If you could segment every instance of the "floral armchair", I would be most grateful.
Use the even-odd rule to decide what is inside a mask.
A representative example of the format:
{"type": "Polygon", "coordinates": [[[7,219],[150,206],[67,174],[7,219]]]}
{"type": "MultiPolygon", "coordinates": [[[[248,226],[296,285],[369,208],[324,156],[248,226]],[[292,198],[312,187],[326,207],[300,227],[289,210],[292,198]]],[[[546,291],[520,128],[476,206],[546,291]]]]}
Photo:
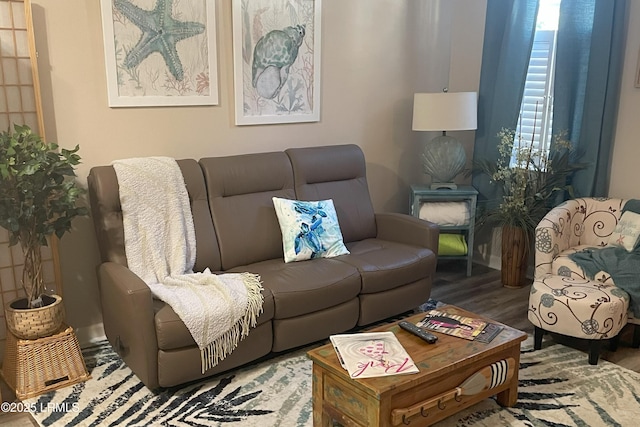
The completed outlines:
{"type": "MultiPolygon", "coordinates": [[[[620,218],[626,200],[617,198],[579,198],[568,201],[553,209],[544,217],[536,228],[535,237],[535,265],[534,278],[539,278],[547,274],[584,279],[586,278],[581,268],[569,258],[569,254],[589,248],[606,246],[620,218]]],[[[601,271],[594,278],[603,283],[613,284],[611,277],[607,272],[601,271]]]]}
{"type": "MultiPolygon", "coordinates": [[[[590,362],[596,364],[600,340],[614,338],[613,349],[617,343],[617,335],[627,322],[639,324],[640,319],[636,319],[628,313],[629,295],[615,285],[610,274],[601,270],[591,278],[568,255],[590,248],[606,247],[616,228],[627,200],[618,198],[577,198],[566,202],[552,209],[538,224],[535,234],[535,269],[529,304],[528,318],[536,327],[536,349],[542,341],[541,330],[555,332],[579,338],[591,340],[594,345],[590,351],[590,362]]],[[[640,343],[640,327],[636,326],[632,345],[637,348],[640,343]]]]}

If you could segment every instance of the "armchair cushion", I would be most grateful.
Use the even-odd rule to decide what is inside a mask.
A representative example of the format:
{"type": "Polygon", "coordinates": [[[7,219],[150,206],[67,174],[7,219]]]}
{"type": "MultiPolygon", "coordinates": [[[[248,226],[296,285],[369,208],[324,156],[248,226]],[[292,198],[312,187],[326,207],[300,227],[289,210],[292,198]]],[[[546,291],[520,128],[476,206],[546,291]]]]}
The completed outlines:
{"type": "Polygon", "coordinates": [[[628,253],[624,248],[616,246],[604,247],[606,248],[588,249],[571,255],[571,257],[576,263],[584,271],[587,278],[595,280],[597,272],[607,271],[615,281],[615,286],[627,292],[631,297],[631,307],[635,316],[640,318],[640,282],[637,277],[640,277],[640,250],[636,250],[628,253]]]}
{"type": "Polygon", "coordinates": [[[591,340],[609,339],[616,336],[627,322],[627,312],[629,305],[629,298],[628,294],[615,286],[578,278],[570,278],[553,275],[548,275],[541,278],[537,278],[532,285],[529,300],[528,318],[535,326],[548,331],[564,335],[591,340]]]}
{"type": "MultiPolygon", "coordinates": [[[[564,277],[568,277],[576,279],[586,279],[584,270],[571,258],[573,254],[587,250],[597,249],[597,247],[589,245],[579,245],[561,252],[553,259],[551,269],[551,274],[564,277]]],[[[606,284],[613,284],[613,280],[608,272],[600,271],[595,274],[594,279],[606,284]]]]}

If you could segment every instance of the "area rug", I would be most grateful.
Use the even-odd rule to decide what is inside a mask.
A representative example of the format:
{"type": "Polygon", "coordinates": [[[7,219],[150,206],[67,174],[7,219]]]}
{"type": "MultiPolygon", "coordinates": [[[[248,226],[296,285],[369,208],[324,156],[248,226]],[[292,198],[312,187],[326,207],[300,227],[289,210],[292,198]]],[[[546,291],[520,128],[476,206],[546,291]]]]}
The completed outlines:
{"type": "MultiPolygon", "coordinates": [[[[85,360],[92,376],[90,380],[27,400],[29,406],[35,408],[34,417],[41,426],[226,426],[230,425],[267,427],[272,426],[312,426],[311,383],[311,362],[306,356],[306,348],[197,383],[153,393],[146,388],[105,342],[84,350],[85,360]]],[[[546,340],[541,350],[533,351],[531,337],[522,344],[518,403],[513,408],[502,408],[492,399],[488,399],[437,424],[438,427],[553,426],[637,426],[640,419],[640,374],[602,360],[596,366],[588,365],[586,353],[546,340]]]]}

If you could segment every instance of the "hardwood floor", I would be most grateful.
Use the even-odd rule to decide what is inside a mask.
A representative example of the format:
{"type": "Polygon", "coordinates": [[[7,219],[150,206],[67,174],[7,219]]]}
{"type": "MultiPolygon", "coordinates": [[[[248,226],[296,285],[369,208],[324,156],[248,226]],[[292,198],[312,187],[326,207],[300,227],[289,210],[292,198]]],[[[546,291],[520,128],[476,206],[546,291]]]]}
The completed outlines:
{"type": "Polygon", "coordinates": [[[466,261],[440,261],[438,267],[431,293],[431,298],[450,304],[456,305],[469,311],[481,314],[495,320],[531,334],[533,333],[533,325],[527,320],[527,310],[530,285],[519,289],[509,289],[502,286],[500,279],[500,271],[491,269],[474,263],[471,277],[467,277],[465,269],[466,261]]]}
{"type": "MultiPolygon", "coordinates": [[[[518,289],[511,289],[503,287],[500,281],[500,271],[491,269],[485,266],[474,264],[471,277],[466,277],[465,263],[458,261],[440,261],[432,288],[431,298],[475,312],[533,335],[533,326],[527,319],[528,298],[531,285],[518,289]]],[[[608,345],[604,345],[600,358],[640,373],[640,349],[630,348],[633,334],[633,325],[628,324],[623,330],[619,347],[615,352],[608,351],[608,345]]],[[[587,359],[587,341],[560,336],[554,334],[553,339],[558,342],[583,351],[587,359]]]]}
{"type": "MultiPolygon", "coordinates": [[[[482,265],[474,264],[471,278],[466,276],[465,262],[455,261],[441,261],[438,266],[431,294],[432,298],[446,303],[455,305],[470,311],[485,315],[490,318],[531,334],[534,328],[527,318],[528,297],[530,286],[517,289],[504,288],[500,281],[500,271],[491,269],[482,265]]],[[[640,373],[640,349],[634,349],[630,347],[633,332],[631,324],[624,328],[619,348],[615,353],[607,350],[605,345],[601,354],[601,358],[635,371],[640,373]]],[[[0,426],[27,427],[38,426],[28,414],[0,414],[0,426]]],[[[587,359],[586,343],[568,339],[555,335],[553,339],[584,351],[584,358],[587,359]]],[[[5,401],[12,401],[13,397],[5,384],[0,384],[0,390],[5,401]]]]}

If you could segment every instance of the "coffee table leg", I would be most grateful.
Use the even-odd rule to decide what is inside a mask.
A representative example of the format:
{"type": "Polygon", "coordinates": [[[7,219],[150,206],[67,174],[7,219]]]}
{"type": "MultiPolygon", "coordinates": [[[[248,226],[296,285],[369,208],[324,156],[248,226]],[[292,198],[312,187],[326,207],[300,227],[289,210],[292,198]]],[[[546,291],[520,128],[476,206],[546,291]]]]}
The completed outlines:
{"type": "Polygon", "coordinates": [[[313,417],[313,427],[331,427],[332,423],[331,419],[324,409],[323,391],[324,387],[324,379],[323,369],[318,366],[314,362],[313,366],[312,381],[312,395],[313,417]]]}
{"type": "MultiPolygon", "coordinates": [[[[516,371],[513,376],[509,384],[509,388],[501,392],[496,395],[496,402],[502,406],[511,407],[516,404],[518,396],[518,371],[516,371]]],[[[516,366],[519,366],[519,362],[516,360],[516,366]]]]}

